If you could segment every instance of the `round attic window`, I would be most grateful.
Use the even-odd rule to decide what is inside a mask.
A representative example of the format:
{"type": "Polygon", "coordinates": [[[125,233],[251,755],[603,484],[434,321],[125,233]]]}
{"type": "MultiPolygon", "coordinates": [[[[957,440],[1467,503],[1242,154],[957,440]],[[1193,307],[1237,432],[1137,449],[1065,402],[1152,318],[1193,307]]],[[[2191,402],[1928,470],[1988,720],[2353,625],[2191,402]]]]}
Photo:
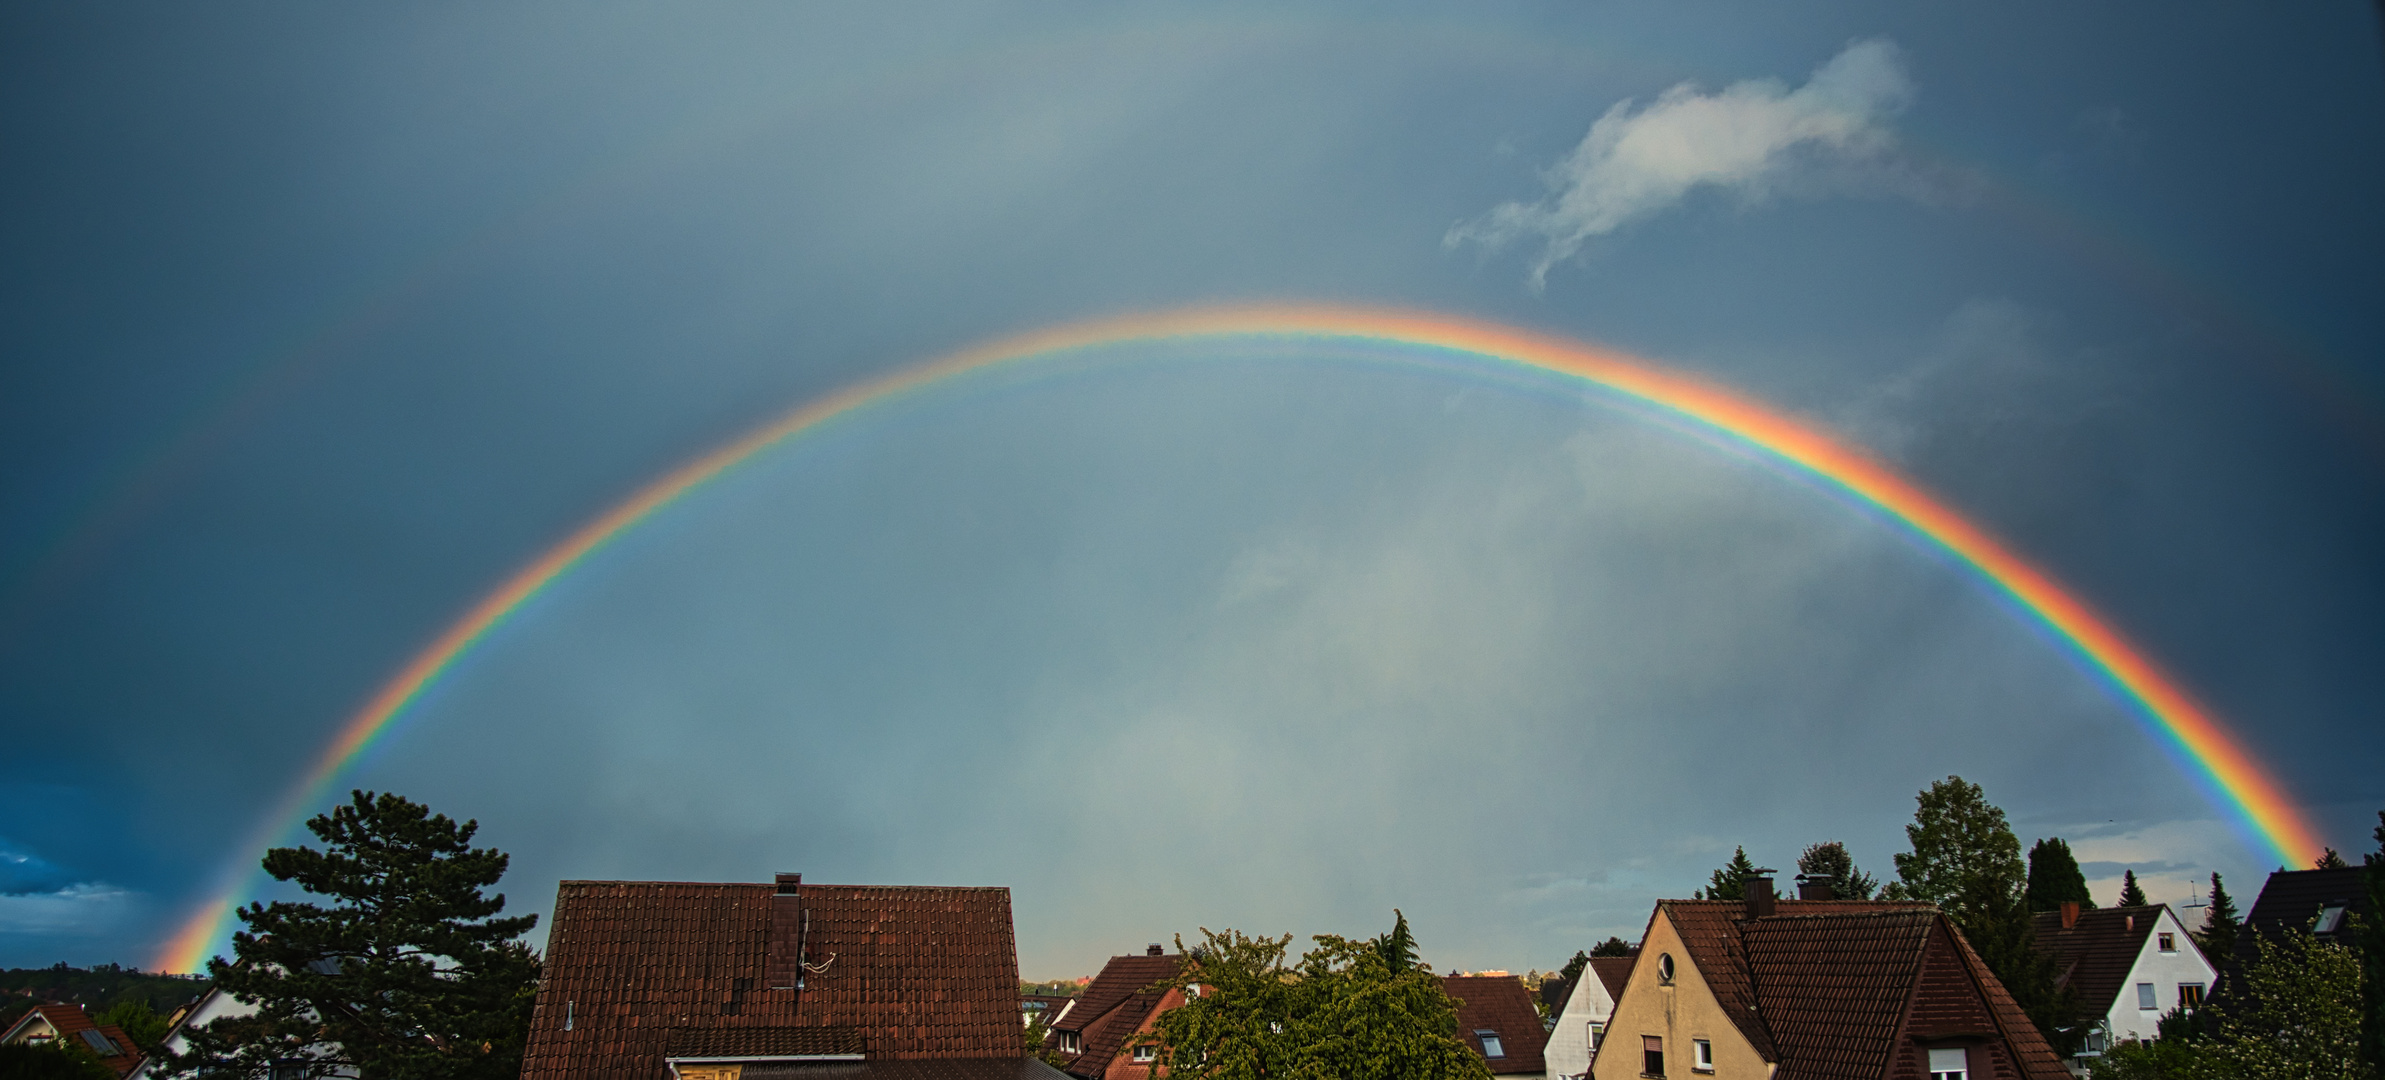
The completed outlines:
{"type": "Polygon", "coordinates": [[[1675,970],[1673,957],[1668,953],[1663,953],[1658,957],[1656,969],[1660,982],[1669,984],[1673,981],[1675,970]]]}

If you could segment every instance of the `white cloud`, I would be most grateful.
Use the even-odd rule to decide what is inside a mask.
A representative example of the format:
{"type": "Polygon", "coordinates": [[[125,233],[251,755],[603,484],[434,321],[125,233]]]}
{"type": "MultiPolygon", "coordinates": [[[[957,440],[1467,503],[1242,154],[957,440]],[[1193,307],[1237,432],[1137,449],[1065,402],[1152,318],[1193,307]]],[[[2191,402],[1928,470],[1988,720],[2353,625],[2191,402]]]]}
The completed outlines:
{"type": "Polygon", "coordinates": [[[1595,122],[1580,145],[1546,175],[1552,195],[1535,203],[1506,202],[1478,220],[1458,225],[1444,239],[1450,247],[1470,240],[1495,248],[1526,237],[1547,241],[1530,274],[1534,289],[1540,288],[1550,267],[1576,254],[1587,241],[1676,204],[1702,185],[1758,199],[1799,170],[1826,162],[1857,165],[1880,160],[1894,139],[1885,122],[1906,105],[1913,93],[1897,47],[1887,40],[1857,41],[1817,69],[1805,85],[1792,90],[1776,79],[1746,80],[1709,95],[1690,82],[1676,85],[1637,113],[1630,98],[1617,103],[1595,122]]]}

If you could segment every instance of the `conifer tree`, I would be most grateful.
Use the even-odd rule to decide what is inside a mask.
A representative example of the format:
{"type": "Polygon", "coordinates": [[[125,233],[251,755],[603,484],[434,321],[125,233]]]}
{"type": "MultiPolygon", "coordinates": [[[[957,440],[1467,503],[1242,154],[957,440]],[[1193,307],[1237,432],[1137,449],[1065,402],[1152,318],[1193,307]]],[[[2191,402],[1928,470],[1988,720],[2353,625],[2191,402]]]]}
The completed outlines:
{"type": "Polygon", "coordinates": [[[1566,963],[1558,974],[1569,988],[1574,985],[1589,964],[1590,956],[1582,951],[1577,951],[1571,960],[1566,963]]]}
{"type": "Polygon", "coordinates": [[[2057,911],[2063,902],[2077,902],[2087,909],[2095,906],[2083,875],[2067,842],[2059,837],[2038,840],[2028,852],[2027,906],[2034,913],[2057,911]]]}
{"type": "Polygon", "coordinates": [[[1741,901],[1745,900],[1745,879],[1755,874],[1757,869],[1745,854],[1744,846],[1736,847],[1734,856],[1726,866],[1712,873],[1709,886],[1694,893],[1692,899],[1741,901]]]}
{"type": "Polygon", "coordinates": [[[1591,957],[1628,957],[1632,955],[1632,946],[1617,936],[1612,936],[1608,939],[1593,946],[1590,952],[1591,957]]]}
{"type": "Polygon", "coordinates": [[[1376,947],[1387,967],[1394,971],[1404,971],[1416,969],[1420,963],[1414,939],[1403,913],[1395,907],[1395,925],[1393,929],[1375,940],[1376,947]]]}
{"type": "Polygon", "coordinates": [[[2117,906],[2123,907],[2144,906],[2149,902],[2146,895],[2133,875],[2133,869],[2126,869],[2124,873],[2124,878],[2117,906]]]}
{"type": "Polygon", "coordinates": [[[1877,887],[1877,879],[1857,868],[1842,842],[1830,841],[1809,846],[1799,857],[1797,863],[1799,874],[1806,878],[1825,877],[1831,886],[1833,898],[1841,900],[1870,900],[1877,887]]]}
{"type": "Polygon", "coordinates": [[[2314,869],[2344,869],[2349,868],[2349,864],[2335,848],[2325,847],[2322,855],[2315,860],[2314,869]]]}
{"type": "Polygon", "coordinates": [[[2205,955],[2215,965],[2224,964],[2233,956],[2241,921],[2235,904],[2224,888],[2221,875],[2215,871],[2211,876],[2211,894],[2202,929],[2191,933],[2205,955]]]}
{"type": "Polygon", "coordinates": [[[174,1058],[173,1068],[217,1075],[267,1076],[275,1060],[311,1060],[317,1067],[344,1066],[367,1080],[509,1080],[518,1076],[540,961],[518,937],[535,925],[536,916],[500,917],[506,898],[482,893],[501,878],[510,859],[501,851],[470,847],[478,823],[454,821],[396,795],[354,791],[350,802],[306,823],[325,848],[273,848],[263,859],[268,874],[333,901],[329,906],[285,901],[252,904],[238,912],[247,929],[234,935],[235,961],[212,960],[208,968],[218,988],[258,1007],[251,1015],[225,1017],[190,1031],[190,1050],[174,1058]]]}

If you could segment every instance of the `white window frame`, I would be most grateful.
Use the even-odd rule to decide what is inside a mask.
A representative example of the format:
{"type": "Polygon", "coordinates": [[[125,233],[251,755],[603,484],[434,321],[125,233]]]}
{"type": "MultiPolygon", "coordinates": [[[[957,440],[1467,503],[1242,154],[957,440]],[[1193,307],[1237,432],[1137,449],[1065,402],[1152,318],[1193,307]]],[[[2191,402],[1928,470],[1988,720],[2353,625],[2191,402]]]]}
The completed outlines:
{"type": "Polygon", "coordinates": [[[2178,952],[2174,933],[2165,932],[2157,934],[2157,949],[2163,953],[2174,953],[2178,952]]]}
{"type": "Polygon", "coordinates": [[[2154,1011],[2159,1009],[2159,999],[2157,984],[2149,982],[2141,982],[2136,984],[2139,1011],[2154,1011]]]}
{"type": "Polygon", "coordinates": [[[1709,1073],[1714,1072],[1712,1045],[1710,1040],[1702,1038],[1692,1038],[1691,1043],[1692,1049],[1691,1062],[1692,1072],[1709,1073]]]}
{"type": "Polygon", "coordinates": [[[1964,1047],[1941,1048],[1926,1049],[1930,1080],[1968,1080],[1968,1052],[1964,1047]],[[1959,1068],[1947,1069],[1940,1066],[1959,1062],[1959,1068]]]}
{"type": "Polygon", "coordinates": [[[1139,1063],[1148,1063],[1156,1060],[1156,1045],[1145,1043],[1134,1047],[1132,1053],[1132,1061],[1139,1063]]]}
{"type": "Polygon", "coordinates": [[[1482,1048],[1485,1059],[1505,1059],[1503,1042],[1498,1031],[1487,1029],[1477,1029],[1474,1034],[1482,1048]]]}

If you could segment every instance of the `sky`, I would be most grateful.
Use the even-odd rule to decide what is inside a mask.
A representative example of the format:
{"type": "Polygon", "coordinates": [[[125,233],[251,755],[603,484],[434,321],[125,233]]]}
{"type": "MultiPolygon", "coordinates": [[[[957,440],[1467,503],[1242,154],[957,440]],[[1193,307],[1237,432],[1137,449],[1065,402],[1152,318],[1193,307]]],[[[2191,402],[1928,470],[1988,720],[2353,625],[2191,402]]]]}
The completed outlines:
{"type": "MultiPolygon", "coordinates": [[[[1353,304],[1451,315],[1611,346],[1760,401],[1885,460],[2070,587],[2211,708],[2336,848],[2370,851],[2385,778],[2385,78],[2373,4],[1426,4],[10,5],[0,11],[0,810],[0,966],[155,964],[167,939],[294,829],[282,806],[373,692],[511,574],[658,476],[822,395],[986,340],[1090,318],[1228,304],[1353,304]]],[[[754,458],[583,560],[476,646],[333,786],[405,793],[511,853],[510,910],[546,913],[563,878],[1008,885],[1025,976],[1058,979],[1197,928],[1371,935],[1402,909],[1438,968],[1548,969],[1696,888],[1738,848],[1784,871],[1806,844],[1835,839],[1886,878],[1920,788],[1951,774],[1982,784],[2023,841],[2066,837],[2107,903],[2126,869],[2173,905],[2218,871],[2243,905],[2277,861],[2075,654],[1943,554],[1795,469],[1595,394],[1501,384],[1288,341],[1096,348],[1039,378],[939,386],[754,458]]]]}

